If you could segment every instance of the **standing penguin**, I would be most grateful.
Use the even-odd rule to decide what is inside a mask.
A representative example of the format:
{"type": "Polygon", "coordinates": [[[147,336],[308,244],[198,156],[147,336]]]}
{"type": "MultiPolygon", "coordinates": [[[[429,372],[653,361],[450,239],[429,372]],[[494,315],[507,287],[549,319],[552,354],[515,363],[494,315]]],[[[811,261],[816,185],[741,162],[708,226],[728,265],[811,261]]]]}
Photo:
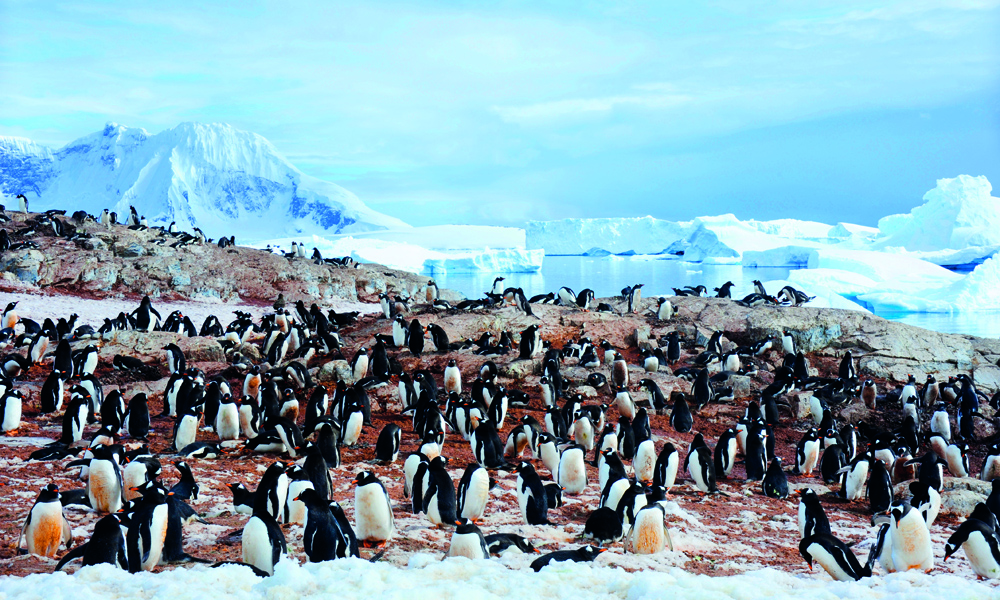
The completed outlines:
{"type": "Polygon", "coordinates": [[[360,471],[354,481],[356,485],[355,492],[355,529],[358,540],[362,542],[381,544],[391,537],[394,527],[394,522],[390,499],[383,485],[374,473],[366,471],[360,471]]]}
{"type": "Polygon", "coordinates": [[[490,477],[486,469],[474,462],[468,465],[458,485],[457,502],[457,509],[458,517],[473,522],[483,518],[489,497],[490,483],[490,477]]]}
{"type": "Polygon", "coordinates": [[[771,461],[763,480],[762,485],[765,496],[773,498],[783,499],[788,497],[788,486],[786,477],[781,465],[781,459],[776,457],[771,461]]]}
{"type": "Polygon", "coordinates": [[[62,544],[68,545],[72,540],[71,529],[70,525],[63,513],[63,507],[60,501],[58,487],[52,482],[43,488],[27,516],[21,532],[21,536],[16,547],[20,547],[21,539],[25,540],[28,553],[53,558],[62,544]]]}
{"type": "Polygon", "coordinates": [[[688,404],[684,394],[678,391],[673,391],[671,396],[674,403],[670,418],[670,425],[679,433],[686,433],[690,432],[693,426],[693,418],[688,404]]]}
{"type": "Polygon", "coordinates": [[[350,549],[349,539],[342,532],[334,516],[326,499],[313,489],[304,489],[293,499],[304,504],[307,512],[303,537],[304,549],[310,562],[320,562],[348,556],[350,549]]]}
{"type": "Polygon", "coordinates": [[[447,470],[448,459],[443,456],[437,456],[429,462],[425,480],[426,488],[423,497],[423,511],[427,516],[431,523],[437,526],[453,524],[457,518],[457,511],[455,489],[454,484],[447,470]]]}
{"type": "Polygon", "coordinates": [[[663,487],[668,494],[675,483],[679,464],[679,454],[672,443],[667,442],[661,450],[656,461],[654,472],[653,483],[653,487],[663,487]]]}
{"type": "Polygon", "coordinates": [[[460,370],[457,366],[455,359],[450,359],[444,371],[444,387],[447,392],[461,394],[462,388],[461,374],[460,370]]]}
{"type": "Polygon", "coordinates": [[[457,527],[452,536],[446,557],[465,557],[471,559],[490,559],[490,554],[485,539],[480,529],[473,523],[463,520],[455,520],[457,527]]]}
{"type": "Polygon", "coordinates": [[[23,395],[19,390],[9,389],[0,397],[0,432],[9,434],[18,430],[21,424],[22,406],[23,395]]]}
{"type": "Polygon", "coordinates": [[[714,451],[714,456],[716,475],[719,478],[728,478],[732,470],[734,465],[738,447],[735,429],[729,428],[720,436],[714,451]]]}
{"type": "Polygon", "coordinates": [[[673,545],[665,525],[665,509],[661,503],[651,503],[641,508],[635,516],[633,524],[626,537],[625,548],[626,552],[630,551],[636,554],[655,554],[663,551],[668,548],[673,551],[673,545]]]}
{"type": "Polygon", "coordinates": [[[162,554],[167,533],[169,510],[163,490],[154,481],[149,481],[140,488],[142,496],[135,504],[129,519],[130,523],[126,537],[126,552],[130,573],[137,573],[142,570],[150,571],[158,565],[162,554]]]}
{"type": "Polygon", "coordinates": [[[418,319],[414,318],[409,322],[408,347],[412,355],[419,358],[424,348],[424,330],[418,319]]]}
{"type": "Polygon", "coordinates": [[[918,569],[928,573],[933,567],[934,561],[930,535],[928,527],[921,514],[908,504],[904,503],[893,507],[891,512],[890,529],[892,544],[891,554],[894,567],[899,571],[918,569]]]}
{"type": "Polygon", "coordinates": [[[828,519],[816,493],[810,489],[804,489],[801,493],[800,503],[798,509],[798,525],[801,539],[819,533],[831,534],[830,525],[828,519]]]}
{"type": "Polygon", "coordinates": [[[515,471],[518,475],[516,489],[520,509],[527,525],[546,525],[550,523],[547,518],[548,504],[547,494],[542,483],[533,466],[525,462],[521,462],[515,467],[515,471]]]}
{"type": "Polygon", "coordinates": [[[558,484],[568,494],[581,494],[586,487],[587,483],[587,476],[585,462],[585,452],[584,447],[578,444],[573,444],[564,449],[561,454],[558,472],[558,484]]]}
{"type": "Polygon", "coordinates": [[[369,360],[366,347],[361,347],[354,356],[350,364],[353,379],[355,383],[363,378],[368,374],[369,360]]]}
{"type": "MultiPolygon", "coordinates": [[[[265,472],[255,496],[252,515],[244,527],[241,541],[243,561],[273,576],[275,566],[287,551],[286,539],[274,516],[273,504],[274,500],[271,496],[270,489],[262,490],[269,472],[265,472]]],[[[279,471],[272,471],[276,465],[280,465],[281,477],[285,477],[282,463],[274,463],[268,470],[273,474],[279,471]]]]}
{"type": "Polygon", "coordinates": [[[390,464],[394,462],[399,454],[401,430],[398,425],[389,423],[382,429],[377,440],[375,448],[375,460],[384,464],[390,464]]]}
{"type": "Polygon", "coordinates": [[[58,571],[69,562],[78,558],[82,558],[82,566],[87,566],[99,564],[113,564],[124,570],[128,568],[124,537],[118,515],[112,514],[104,517],[95,524],[90,540],[72,549],[61,558],[53,571],[58,571]]]}
{"type": "Polygon", "coordinates": [[[893,489],[890,476],[886,468],[883,463],[872,456],[869,462],[869,478],[866,492],[869,500],[871,511],[874,514],[884,513],[889,510],[893,500],[893,489]]]}
{"type": "Polygon", "coordinates": [[[87,492],[91,507],[99,512],[108,513],[113,513],[118,511],[122,503],[122,475],[119,463],[118,455],[120,448],[102,445],[91,448],[93,456],[90,460],[88,471],[87,492]]]}
{"type": "Polygon", "coordinates": [[[615,352],[615,357],[612,363],[612,368],[611,377],[613,384],[619,388],[627,388],[629,383],[629,375],[628,366],[624,358],[619,352],[615,352]]]}
{"type": "Polygon", "coordinates": [[[698,490],[704,493],[713,493],[717,492],[715,472],[711,452],[705,442],[702,434],[698,433],[692,443],[685,461],[684,467],[688,472],[698,490]]]}
{"type": "Polygon", "coordinates": [[[820,533],[805,538],[800,542],[799,551],[811,568],[814,560],[836,581],[856,581],[862,578],[871,576],[871,566],[862,567],[850,548],[840,540],[830,534],[820,533]]]}
{"type": "Polygon", "coordinates": [[[1000,540],[992,522],[992,515],[985,505],[979,503],[968,519],[959,526],[955,533],[950,536],[945,547],[945,562],[957,551],[959,547],[963,548],[973,570],[979,578],[1000,579],[1000,540]]]}

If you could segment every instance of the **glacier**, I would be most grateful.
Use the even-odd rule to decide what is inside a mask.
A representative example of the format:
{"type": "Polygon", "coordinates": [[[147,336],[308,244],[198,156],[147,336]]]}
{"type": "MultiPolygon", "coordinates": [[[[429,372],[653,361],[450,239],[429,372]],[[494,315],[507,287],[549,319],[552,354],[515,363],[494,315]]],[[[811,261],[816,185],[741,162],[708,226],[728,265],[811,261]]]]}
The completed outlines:
{"type": "Polygon", "coordinates": [[[234,235],[240,243],[267,238],[297,235],[351,233],[382,229],[403,229],[409,226],[400,220],[370,209],[349,190],[300,172],[264,137],[223,124],[182,123],[152,136],[143,129],[108,123],[103,129],[53,150],[22,138],[0,137],[0,192],[10,196],[24,192],[32,210],[63,209],[70,211],[83,210],[96,215],[106,209],[116,212],[124,221],[131,205],[153,225],[166,226],[175,221],[181,231],[199,227],[210,237],[234,235]]]}

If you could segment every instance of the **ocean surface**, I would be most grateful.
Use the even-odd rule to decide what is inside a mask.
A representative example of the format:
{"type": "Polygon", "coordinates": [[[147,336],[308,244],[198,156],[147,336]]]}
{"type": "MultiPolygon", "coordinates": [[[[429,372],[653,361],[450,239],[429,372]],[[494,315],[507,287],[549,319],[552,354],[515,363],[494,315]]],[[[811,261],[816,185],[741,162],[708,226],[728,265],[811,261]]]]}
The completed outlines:
{"type": "MultiPolygon", "coordinates": [[[[737,265],[706,265],[656,257],[622,257],[546,256],[541,272],[504,274],[482,273],[463,273],[439,274],[434,277],[440,287],[454,289],[471,298],[478,298],[492,288],[494,278],[504,276],[504,287],[522,287],[527,296],[557,291],[559,287],[567,286],[578,292],[585,288],[592,288],[598,297],[617,295],[628,285],[643,283],[643,297],[673,293],[671,289],[704,284],[710,292],[728,281],[734,282],[733,297],[741,297],[751,292],[753,280],[767,281],[787,278],[790,268],[747,268],[737,265]]],[[[976,312],[937,313],[876,312],[879,316],[927,329],[948,333],[958,333],[995,338],[1000,337],[1000,311],[980,311],[976,312]]]]}

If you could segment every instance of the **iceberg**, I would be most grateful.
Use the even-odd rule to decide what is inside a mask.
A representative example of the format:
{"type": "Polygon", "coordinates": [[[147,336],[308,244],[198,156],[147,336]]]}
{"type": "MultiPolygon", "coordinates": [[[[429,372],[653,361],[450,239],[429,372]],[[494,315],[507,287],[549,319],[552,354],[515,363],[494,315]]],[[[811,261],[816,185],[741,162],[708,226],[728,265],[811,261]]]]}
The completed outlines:
{"type": "Polygon", "coordinates": [[[632,252],[638,254],[659,254],[673,243],[689,235],[693,229],[690,223],[667,221],[647,216],[636,218],[567,219],[551,221],[528,221],[526,225],[526,249],[543,249],[547,255],[582,255],[595,249],[601,249],[613,254],[632,252]]]}

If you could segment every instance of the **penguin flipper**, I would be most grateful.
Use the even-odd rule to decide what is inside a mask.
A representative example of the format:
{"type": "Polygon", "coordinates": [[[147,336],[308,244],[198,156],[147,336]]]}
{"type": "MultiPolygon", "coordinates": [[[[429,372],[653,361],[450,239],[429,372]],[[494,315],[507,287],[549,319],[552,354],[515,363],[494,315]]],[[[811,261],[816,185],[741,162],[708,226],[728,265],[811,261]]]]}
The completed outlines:
{"type": "Polygon", "coordinates": [[[20,555],[21,549],[21,542],[23,541],[24,533],[30,523],[31,519],[31,515],[34,505],[29,511],[27,515],[19,536],[17,544],[15,548],[20,555]]]}
{"type": "Polygon", "coordinates": [[[85,542],[67,552],[59,561],[53,571],[54,572],[58,572],[69,562],[75,559],[83,557],[86,551],[87,546],[89,542],[85,542]]]}

